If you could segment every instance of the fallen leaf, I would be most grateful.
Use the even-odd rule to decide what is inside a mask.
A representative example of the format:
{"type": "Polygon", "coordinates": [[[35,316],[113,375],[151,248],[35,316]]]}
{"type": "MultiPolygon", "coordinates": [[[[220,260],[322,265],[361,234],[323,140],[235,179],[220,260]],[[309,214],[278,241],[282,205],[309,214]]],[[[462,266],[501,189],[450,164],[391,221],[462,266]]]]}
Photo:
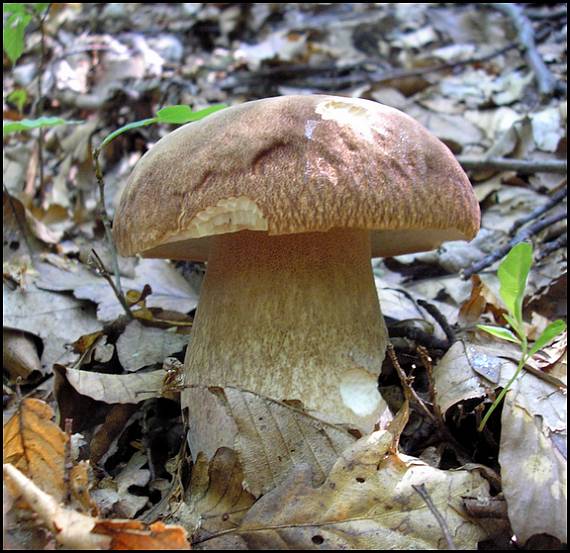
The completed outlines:
{"type": "MultiPolygon", "coordinates": [[[[389,431],[379,431],[362,438],[341,455],[322,484],[315,488],[312,470],[306,465],[297,465],[293,473],[274,490],[258,500],[233,532],[249,549],[289,549],[304,550],[327,549],[366,549],[377,550],[400,549],[445,549],[445,540],[433,514],[413,488],[414,485],[424,484],[434,504],[443,517],[458,549],[477,549],[477,542],[486,538],[486,530],[471,521],[463,506],[463,497],[490,498],[488,482],[477,473],[464,470],[444,471],[429,466],[418,459],[395,453],[393,449],[394,436],[389,431]]],[[[216,549],[216,537],[199,544],[203,548],[216,549]]]]}
{"type": "Polygon", "coordinates": [[[62,368],[67,382],[81,395],[110,404],[135,404],[147,399],[155,397],[162,397],[162,387],[167,374],[163,369],[147,372],[139,372],[132,374],[118,375],[93,372],[69,368],[62,368]]]}
{"type": "Polygon", "coordinates": [[[36,345],[29,334],[5,328],[3,330],[3,367],[8,373],[11,379],[24,381],[35,372],[40,373],[42,368],[36,345]]]}
{"type": "Polygon", "coordinates": [[[95,523],[92,533],[108,536],[111,540],[109,549],[116,550],[187,550],[191,549],[187,536],[186,530],[180,526],[165,525],[160,520],[149,525],[140,521],[100,520],[95,523]]]}
{"type": "Polygon", "coordinates": [[[548,534],[557,538],[563,543],[567,543],[567,487],[566,428],[554,432],[542,420],[540,416],[533,416],[525,409],[516,403],[517,389],[511,389],[505,398],[501,422],[501,439],[499,455],[503,492],[507,502],[509,519],[518,541],[523,544],[534,534],[548,534]]]}
{"type": "Polygon", "coordinates": [[[11,290],[4,284],[3,289],[3,323],[5,327],[28,332],[42,338],[44,347],[41,357],[43,369],[50,368],[56,362],[61,362],[70,355],[66,346],[74,342],[82,336],[99,330],[101,325],[95,318],[89,305],[65,294],[50,292],[37,288],[34,283],[30,283],[25,289],[19,288],[11,290]]]}
{"type": "Polygon", "coordinates": [[[21,402],[16,412],[4,426],[3,449],[4,461],[12,465],[34,480],[36,484],[58,501],[62,499],[64,494],[64,452],[67,439],[66,435],[52,420],[54,413],[50,406],[38,399],[28,397],[21,402]]]}
{"type": "Polygon", "coordinates": [[[255,501],[254,497],[243,488],[243,471],[236,452],[227,448],[220,448],[210,462],[201,452],[192,468],[192,475],[187,494],[175,515],[177,522],[182,523],[185,528],[191,529],[195,540],[199,541],[202,539],[224,531],[236,528],[255,501]]]}
{"type": "Polygon", "coordinates": [[[188,437],[190,449],[194,458],[202,451],[208,459],[213,459],[219,447],[226,447],[236,452],[244,473],[244,488],[255,497],[262,495],[284,481],[290,471],[299,464],[307,464],[314,468],[313,476],[315,485],[321,483],[342,452],[356,440],[355,436],[342,426],[328,423],[299,408],[246,391],[230,387],[222,388],[189,387],[185,391],[184,409],[190,430],[188,437]]]}
{"type": "Polygon", "coordinates": [[[131,372],[136,371],[143,367],[163,362],[165,358],[184,349],[188,342],[188,336],[146,326],[134,320],[129,322],[126,328],[119,338],[116,345],[117,353],[122,366],[127,371],[131,372]]]}

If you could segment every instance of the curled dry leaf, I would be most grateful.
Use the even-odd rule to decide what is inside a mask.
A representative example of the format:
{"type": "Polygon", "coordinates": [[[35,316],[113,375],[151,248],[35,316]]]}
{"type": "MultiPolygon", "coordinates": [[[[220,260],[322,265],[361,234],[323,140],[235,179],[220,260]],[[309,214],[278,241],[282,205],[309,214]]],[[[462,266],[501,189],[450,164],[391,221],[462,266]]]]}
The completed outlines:
{"type": "Polygon", "coordinates": [[[32,373],[41,371],[41,365],[36,346],[30,334],[5,328],[3,330],[3,366],[13,380],[20,379],[25,381],[32,373]]]}
{"type": "Polygon", "coordinates": [[[320,487],[314,487],[312,469],[306,465],[298,465],[290,476],[275,489],[257,501],[236,529],[202,543],[201,548],[216,549],[218,541],[233,535],[249,549],[371,549],[375,550],[398,549],[445,549],[445,540],[433,514],[412,486],[424,484],[432,500],[445,521],[458,549],[475,549],[478,542],[486,537],[486,530],[470,520],[463,506],[463,497],[489,498],[488,483],[478,473],[464,470],[446,471],[433,468],[417,459],[397,454],[393,448],[394,437],[389,431],[378,431],[361,439],[341,455],[320,487]]]}
{"type": "Polygon", "coordinates": [[[62,499],[64,494],[64,451],[67,438],[65,434],[52,420],[54,413],[50,406],[38,399],[29,398],[23,400],[16,412],[4,427],[3,447],[4,451],[4,461],[12,465],[34,480],[34,482],[58,501],[62,499]]]}

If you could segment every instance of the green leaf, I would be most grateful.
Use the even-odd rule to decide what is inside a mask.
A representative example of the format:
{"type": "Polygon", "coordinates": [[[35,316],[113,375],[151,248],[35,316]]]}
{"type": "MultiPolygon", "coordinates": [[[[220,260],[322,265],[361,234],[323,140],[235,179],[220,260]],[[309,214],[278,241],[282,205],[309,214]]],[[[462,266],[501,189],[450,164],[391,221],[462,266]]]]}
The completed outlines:
{"type": "Polygon", "coordinates": [[[198,111],[194,111],[187,105],[177,105],[164,107],[157,112],[157,119],[159,123],[178,124],[184,124],[201,119],[228,106],[224,104],[217,104],[198,111]]]}
{"type": "Polygon", "coordinates": [[[22,3],[3,3],[3,13],[6,14],[15,14],[13,13],[19,14],[24,13],[27,11],[26,4],[22,3]]]}
{"type": "Polygon", "coordinates": [[[21,114],[26,103],[28,96],[28,92],[24,89],[16,89],[7,96],[6,100],[16,106],[16,107],[21,114]]]}
{"type": "Polygon", "coordinates": [[[503,327],[490,326],[486,325],[477,325],[478,328],[498,338],[519,344],[521,343],[518,337],[509,330],[503,327]]]}
{"type": "Polygon", "coordinates": [[[566,323],[562,320],[558,320],[549,324],[535,342],[529,352],[529,356],[533,355],[549,343],[566,329],[566,323]]]}
{"type": "Polygon", "coordinates": [[[41,13],[45,11],[50,5],[50,3],[32,3],[31,6],[37,13],[41,13]]]}
{"type": "Polygon", "coordinates": [[[523,321],[522,312],[522,307],[528,275],[532,264],[533,254],[532,245],[526,242],[522,242],[513,247],[501,263],[498,269],[498,276],[500,283],[500,295],[508,310],[516,323],[516,328],[521,330],[523,321]]]}
{"type": "Polygon", "coordinates": [[[14,65],[24,51],[24,39],[25,31],[33,16],[23,12],[14,12],[9,16],[3,29],[3,45],[4,51],[12,63],[14,65]]]}
{"type": "Polygon", "coordinates": [[[104,138],[99,148],[103,148],[113,140],[120,135],[130,130],[150,125],[158,121],[156,117],[154,117],[129,123],[112,132],[104,138]]]}
{"type": "Polygon", "coordinates": [[[62,125],[82,123],[79,121],[72,121],[57,117],[42,117],[35,119],[25,119],[18,121],[3,121],[3,136],[18,132],[24,131],[28,131],[39,128],[53,127],[62,125]]]}

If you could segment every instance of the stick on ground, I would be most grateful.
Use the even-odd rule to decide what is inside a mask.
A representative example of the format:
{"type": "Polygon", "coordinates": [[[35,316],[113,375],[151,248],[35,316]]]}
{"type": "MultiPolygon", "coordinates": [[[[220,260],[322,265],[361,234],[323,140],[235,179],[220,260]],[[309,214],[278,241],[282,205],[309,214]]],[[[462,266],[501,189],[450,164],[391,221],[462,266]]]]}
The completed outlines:
{"type": "Polygon", "coordinates": [[[483,157],[457,156],[457,160],[465,170],[494,169],[505,171],[516,171],[521,174],[532,174],[538,172],[561,174],[567,174],[567,160],[523,160],[497,157],[487,158],[483,157]]]}
{"type": "Polygon", "coordinates": [[[492,265],[501,259],[517,244],[530,238],[547,227],[551,226],[567,217],[566,211],[562,211],[553,214],[546,218],[542,219],[518,232],[515,236],[502,247],[496,250],[476,263],[465,269],[461,273],[461,278],[465,280],[469,279],[472,275],[492,265]]]}
{"type": "Polygon", "coordinates": [[[537,49],[533,27],[531,22],[526,16],[523,8],[520,4],[510,3],[489,3],[486,5],[503,13],[510,19],[517,33],[518,40],[524,51],[525,57],[535,76],[540,94],[543,96],[551,96],[557,89],[557,81],[545,63],[537,49]]]}

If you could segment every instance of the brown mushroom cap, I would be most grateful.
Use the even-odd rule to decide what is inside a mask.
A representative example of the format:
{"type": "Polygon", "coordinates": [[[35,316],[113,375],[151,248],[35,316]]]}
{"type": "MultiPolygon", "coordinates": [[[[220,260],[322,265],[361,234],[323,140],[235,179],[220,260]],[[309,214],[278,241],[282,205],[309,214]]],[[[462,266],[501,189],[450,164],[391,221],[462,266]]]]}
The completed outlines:
{"type": "Polygon", "coordinates": [[[472,239],[479,229],[480,217],[479,207],[467,176],[446,146],[412,118],[397,110],[368,100],[319,95],[285,96],[249,102],[217,112],[203,120],[185,125],[160,140],[137,164],[126,186],[115,218],[114,235],[120,252],[125,255],[206,260],[209,248],[209,236],[246,229],[264,231],[271,235],[324,231],[336,228],[368,229],[372,231],[372,256],[386,256],[433,249],[448,240],[472,239]]]}

